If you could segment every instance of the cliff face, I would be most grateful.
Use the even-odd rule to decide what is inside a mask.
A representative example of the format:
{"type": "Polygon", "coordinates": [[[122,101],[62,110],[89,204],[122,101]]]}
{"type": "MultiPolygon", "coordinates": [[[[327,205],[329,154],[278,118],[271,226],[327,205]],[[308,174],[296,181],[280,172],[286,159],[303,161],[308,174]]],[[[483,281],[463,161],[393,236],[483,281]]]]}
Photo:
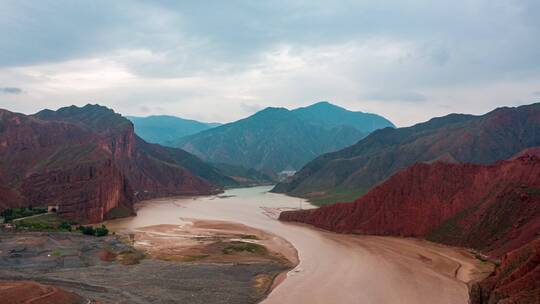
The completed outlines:
{"type": "Polygon", "coordinates": [[[220,188],[212,184],[211,179],[225,181],[229,178],[220,174],[218,170],[195,158],[191,159],[182,153],[189,153],[175,149],[171,152],[160,146],[148,144],[134,134],[133,127],[129,121],[106,107],[88,105],[82,108],[74,107],[63,108],[57,111],[46,110],[31,116],[0,110],[0,209],[9,207],[43,205],[60,205],[60,212],[65,216],[81,222],[98,222],[107,218],[113,209],[120,208],[133,212],[132,205],[135,200],[160,196],[209,194],[217,192],[220,188]],[[181,164],[188,159],[193,168],[203,168],[199,177],[181,164]]]}
{"type": "Polygon", "coordinates": [[[511,161],[502,161],[490,166],[466,164],[451,164],[439,162],[431,164],[417,164],[396,174],[353,203],[340,203],[311,210],[281,212],[280,220],[305,222],[331,231],[347,233],[425,237],[434,241],[479,249],[496,256],[521,246],[535,237],[540,228],[540,157],[526,155],[511,161]]]}
{"type": "Polygon", "coordinates": [[[501,161],[491,166],[437,162],[430,164],[417,164],[394,175],[353,203],[340,203],[311,210],[291,211],[282,212],[279,220],[303,222],[335,232],[418,237],[441,243],[478,249],[494,258],[502,258],[502,263],[493,275],[473,286],[471,290],[471,304],[510,303],[540,303],[540,160],[537,149],[529,149],[508,161],[501,161]]]}
{"type": "Polygon", "coordinates": [[[33,173],[23,180],[19,191],[25,198],[25,204],[34,205],[59,205],[61,214],[66,217],[81,222],[100,222],[107,218],[110,211],[116,208],[126,208],[131,210],[134,200],[133,191],[122,174],[114,165],[110,158],[90,163],[77,164],[73,166],[33,173]]]}
{"type": "Polygon", "coordinates": [[[48,122],[23,115],[0,110],[0,178],[2,193],[0,203],[0,208],[24,206],[49,205],[60,205],[60,212],[67,217],[82,222],[98,222],[106,218],[110,210],[122,206],[130,210],[133,202],[133,192],[126,182],[124,176],[114,164],[112,155],[102,148],[104,142],[102,138],[75,125],[62,122],[48,122]]]}
{"type": "Polygon", "coordinates": [[[540,303],[540,240],[536,240],[513,251],[504,256],[501,264],[494,273],[483,281],[473,285],[470,294],[470,304],[508,303],[533,304],[540,303]]]}
{"type": "Polygon", "coordinates": [[[497,161],[507,159],[526,148],[540,145],[540,103],[514,108],[500,108],[481,116],[454,114],[434,119],[411,127],[394,129],[388,128],[376,131],[354,145],[339,151],[323,155],[310,162],[291,179],[276,186],[274,191],[305,197],[328,197],[327,201],[339,202],[339,193],[353,192],[357,198],[395,173],[419,162],[432,162],[438,160],[457,162],[483,164],[491,164],[497,161]]]}
{"type": "MultiPolygon", "coordinates": [[[[162,196],[211,194],[219,191],[219,187],[213,184],[219,184],[218,178],[225,180],[229,179],[216,171],[215,175],[199,176],[184,167],[183,163],[177,159],[171,158],[163,147],[147,143],[135,134],[133,125],[130,121],[106,107],[95,105],[88,105],[81,108],[72,106],[54,111],[42,111],[34,115],[40,119],[50,121],[60,121],[77,125],[84,129],[97,134],[101,137],[100,147],[110,153],[114,162],[127,179],[137,198],[142,199],[162,196]]],[[[209,166],[199,160],[198,167],[209,166]]],[[[173,149],[186,153],[178,149],[173,149]]]]}

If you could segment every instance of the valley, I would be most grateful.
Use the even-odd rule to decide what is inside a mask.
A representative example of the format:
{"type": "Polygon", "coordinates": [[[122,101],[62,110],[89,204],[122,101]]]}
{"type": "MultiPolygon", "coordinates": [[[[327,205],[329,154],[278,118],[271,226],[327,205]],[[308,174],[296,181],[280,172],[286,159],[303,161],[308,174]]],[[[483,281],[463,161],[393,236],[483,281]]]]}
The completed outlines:
{"type": "Polygon", "coordinates": [[[372,1],[192,1],[148,0],[84,1],[59,0],[0,0],[0,282],[0,304],[512,304],[540,304],[540,11],[540,0],[372,1]]]}
{"type": "MultiPolygon", "coordinates": [[[[362,236],[341,235],[315,229],[306,226],[276,221],[280,210],[313,207],[303,200],[267,192],[271,187],[250,188],[227,190],[222,198],[217,196],[190,198],[171,198],[146,201],[137,206],[137,217],[114,220],[106,223],[108,227],[120,234],[141,231],[155,231],[156,225],[189,226],[176,231],[190,230],[189,225],[200,220],[221,221],[241,224],[268,232],[290,243],[298,255],[298,265],[278,279],[279,283],[262,303],[328,303],[334,301],[342,303],[354,303],[358,301],[370,303],[394,303],[398,298],[403,303],[467,303],[468,295],[467,284],[485,277],[491,272],[492,266],[477,259],[468,251],[435,244],[420,240],[362,236]]],[[[287,252],[292,249],[284,244],[280,252],[287,252]]],[[[196,263],[205,263],[204,257],[196,263]]]]}

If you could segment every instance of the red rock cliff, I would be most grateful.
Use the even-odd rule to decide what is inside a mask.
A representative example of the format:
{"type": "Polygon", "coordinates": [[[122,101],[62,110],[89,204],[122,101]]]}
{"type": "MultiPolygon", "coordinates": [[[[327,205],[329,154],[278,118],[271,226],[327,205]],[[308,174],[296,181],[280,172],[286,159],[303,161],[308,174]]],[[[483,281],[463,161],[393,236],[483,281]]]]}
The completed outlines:
{"type": "MultiPolygon", "coordinates": [[[[133,125],[126,119],[107,108],[95,105],[89,105],[82,108],[76,107],[63,108],[57,111],[46,110],[31,116],[0,110],[0,209],[19,206],[48,205],[60,205],[60,212],[67,217],[83,222],[99,222],[107,218],[111,210],[120,208],[131,213],[134,200],[160,196],[209,194],[217,192],[219,188],[183,167],[181,162],[170,156],[172,152],[155,145],[149,145],[134,134],[133,125]]],[[[192,160],[191,167],[200,164],[192,160]]]]}
{"type": "Polygon", "coordinates": [[[99,143],[100,147],[109,153],[116,165],[128,180],[130,185],[133,189],[137,198],[141,199],[164,196],[177,195],[194,195],[217,193],[220,189],[208,181],[195,175],[185,168],[182,164],[171,159],[161,150],[147,143],[135,134],[133,125],[130,121],[108,108],[97,105],[87,105],[81,108],[73,106],[53,111],[45,110],[34,115],[40,119],[50,121],[60,121],[73,124],[99,135],[100,139],[99,143]]]}
{"type": "Polygon", "coordinates": [[[471,300],[473,304],[496,303],[500,300],[509,301],[503,303],[539,303],[540,261],[539,237],[540,225],[540,158],[533,153],[538,149],[531,149],[508,161],[502,161],[490,166],[463,164],[453,164],[438,162],[430,164],[417,164],[394,175],[353,203],[340,203],[311,210],[281,212],[280,220],[304,222],[335,232],[420,237],[442,243],[479,249],[494,258],[503,257],[503,262],[494,275],[475,285],[471,291],[471,300]]]}
{"type": "Polygon", "coordinates": [[[501,265],[497,269],[492,275],[483,281],[473,285],[470,294],[470,304],[508,303],[533,304],[540,303],[540,240],[537,239],[509,253],[503,257],[501,265]]]}
{"type": "Polygon", "coordinates": [[[464,164],[451,164],[438,162],[431,164],[417,164],[396,174],[353,203],[340,203],[311,210],[283,212],[279,218],[283,220],[304,222],[332,231],[350,233],[423,237],[436,241],[456,245],[477,248],[497,255],[516,248],[532,239],[540,225],[540,158],[533,156],[524,156],[511,161],[503,161],[491,166],[464,164]]]}
{"type": "Polygon", "coordinates": [[[75,125],[62,122],[48,122],[23,115],[0,110],[0,195],[0,208],[23,206],[50,205],[59,205],[61,215],[83,222],[98,222],[105,219],[109,211],[117,207],[122,207],[132,210],[133,192],[127,184],[124,176],[115,165],[110,154],[99,146],[102,138],[75,125]]]}

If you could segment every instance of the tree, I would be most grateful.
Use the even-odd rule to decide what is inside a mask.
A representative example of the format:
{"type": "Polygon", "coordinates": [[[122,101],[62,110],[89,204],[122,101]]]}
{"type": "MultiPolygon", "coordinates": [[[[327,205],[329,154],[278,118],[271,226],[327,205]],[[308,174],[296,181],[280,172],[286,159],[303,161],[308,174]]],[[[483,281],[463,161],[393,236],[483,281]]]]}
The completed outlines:
{"type": "Polygon", "coordinates": [[[109,232],[105,225],[103,225],[100,227],[95,229],[95,235],[98,236],[96,237],[107,236],[109,232]]]}

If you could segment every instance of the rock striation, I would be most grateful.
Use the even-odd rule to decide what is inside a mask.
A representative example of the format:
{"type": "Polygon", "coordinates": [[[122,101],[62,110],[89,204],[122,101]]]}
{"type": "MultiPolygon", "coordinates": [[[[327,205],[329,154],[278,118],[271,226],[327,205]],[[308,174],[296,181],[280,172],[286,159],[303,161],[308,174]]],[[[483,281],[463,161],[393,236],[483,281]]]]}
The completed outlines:
{"type": "Polygon", "coordinates": [[[389,128],[375,131],[354,145],[339,151],[322,155],[310,162],[295,174],[293,178],[277,185],[273,191],[286,193],[292,195],[313,198],[313,199],[327,197],[329,202],[348,201],[365,193],[397,172],[419,162],[433,162],[438,161],[483,164],[492,164],[497,161],[507,159],[524,149],[540,145],[540,103],[512,108],[500,108],[480,116],[457,114],[453,114],[433,119],[410,127],[393,129],[389,128]],[[350,194],[346,198],[343,194],[350,194]]]}
{"type": "Polygon", "coordinates": [[[132,123],[108,108],[96,105],[88,105],[84,107],[68,107],[55,111],[45,110],[31,116],[0,110],[0,208],[43,205],[60,205],[59,211],[67,217],[83,222],[98,222],[110,217],[115,209],[122,210],[121,214],[128,215],[133,213],[132,205],[136,200],[161,196],[210,194],[220,191],[221,184],[234,183],[232,179],[185,151],[149,144],[135,135],[132,123]]]}
{"type": "Polygon", "coordinates": [[[491,166],[436,162],[431,164],[419,163],[396,174],[354,202],[350,203],[339,203],[311,210],[291,211],[281,212],[280,220],[304,222],[325,229],[342,233],[348,233],[421,237],[447,244],[474,248],[498,256],[505,252],[519,247],[534,238],[540,226],[540,160],[537,156],[525,155],[510,161],[501,161],[491,166]]]}
{"type": "Polygon", "coordinates": [[[492,165],[482,165],[438,162],[430,163],[419,163],[397,173],[352,203],[338,203],[311,210],[285,211],[280,214],[280,220],[302,222],[336,232],[425,238],[440,243],[477,249],[494,259],[502,258],[502,262],[493,275],[474,285],[471,290],[471,300],[473,304],[498,303],[503,300],[507,303],[538,303],[540,280],[540,159],[537,155],[538,149],[529,149],[506,161],[500,161],[492,165]]]}

